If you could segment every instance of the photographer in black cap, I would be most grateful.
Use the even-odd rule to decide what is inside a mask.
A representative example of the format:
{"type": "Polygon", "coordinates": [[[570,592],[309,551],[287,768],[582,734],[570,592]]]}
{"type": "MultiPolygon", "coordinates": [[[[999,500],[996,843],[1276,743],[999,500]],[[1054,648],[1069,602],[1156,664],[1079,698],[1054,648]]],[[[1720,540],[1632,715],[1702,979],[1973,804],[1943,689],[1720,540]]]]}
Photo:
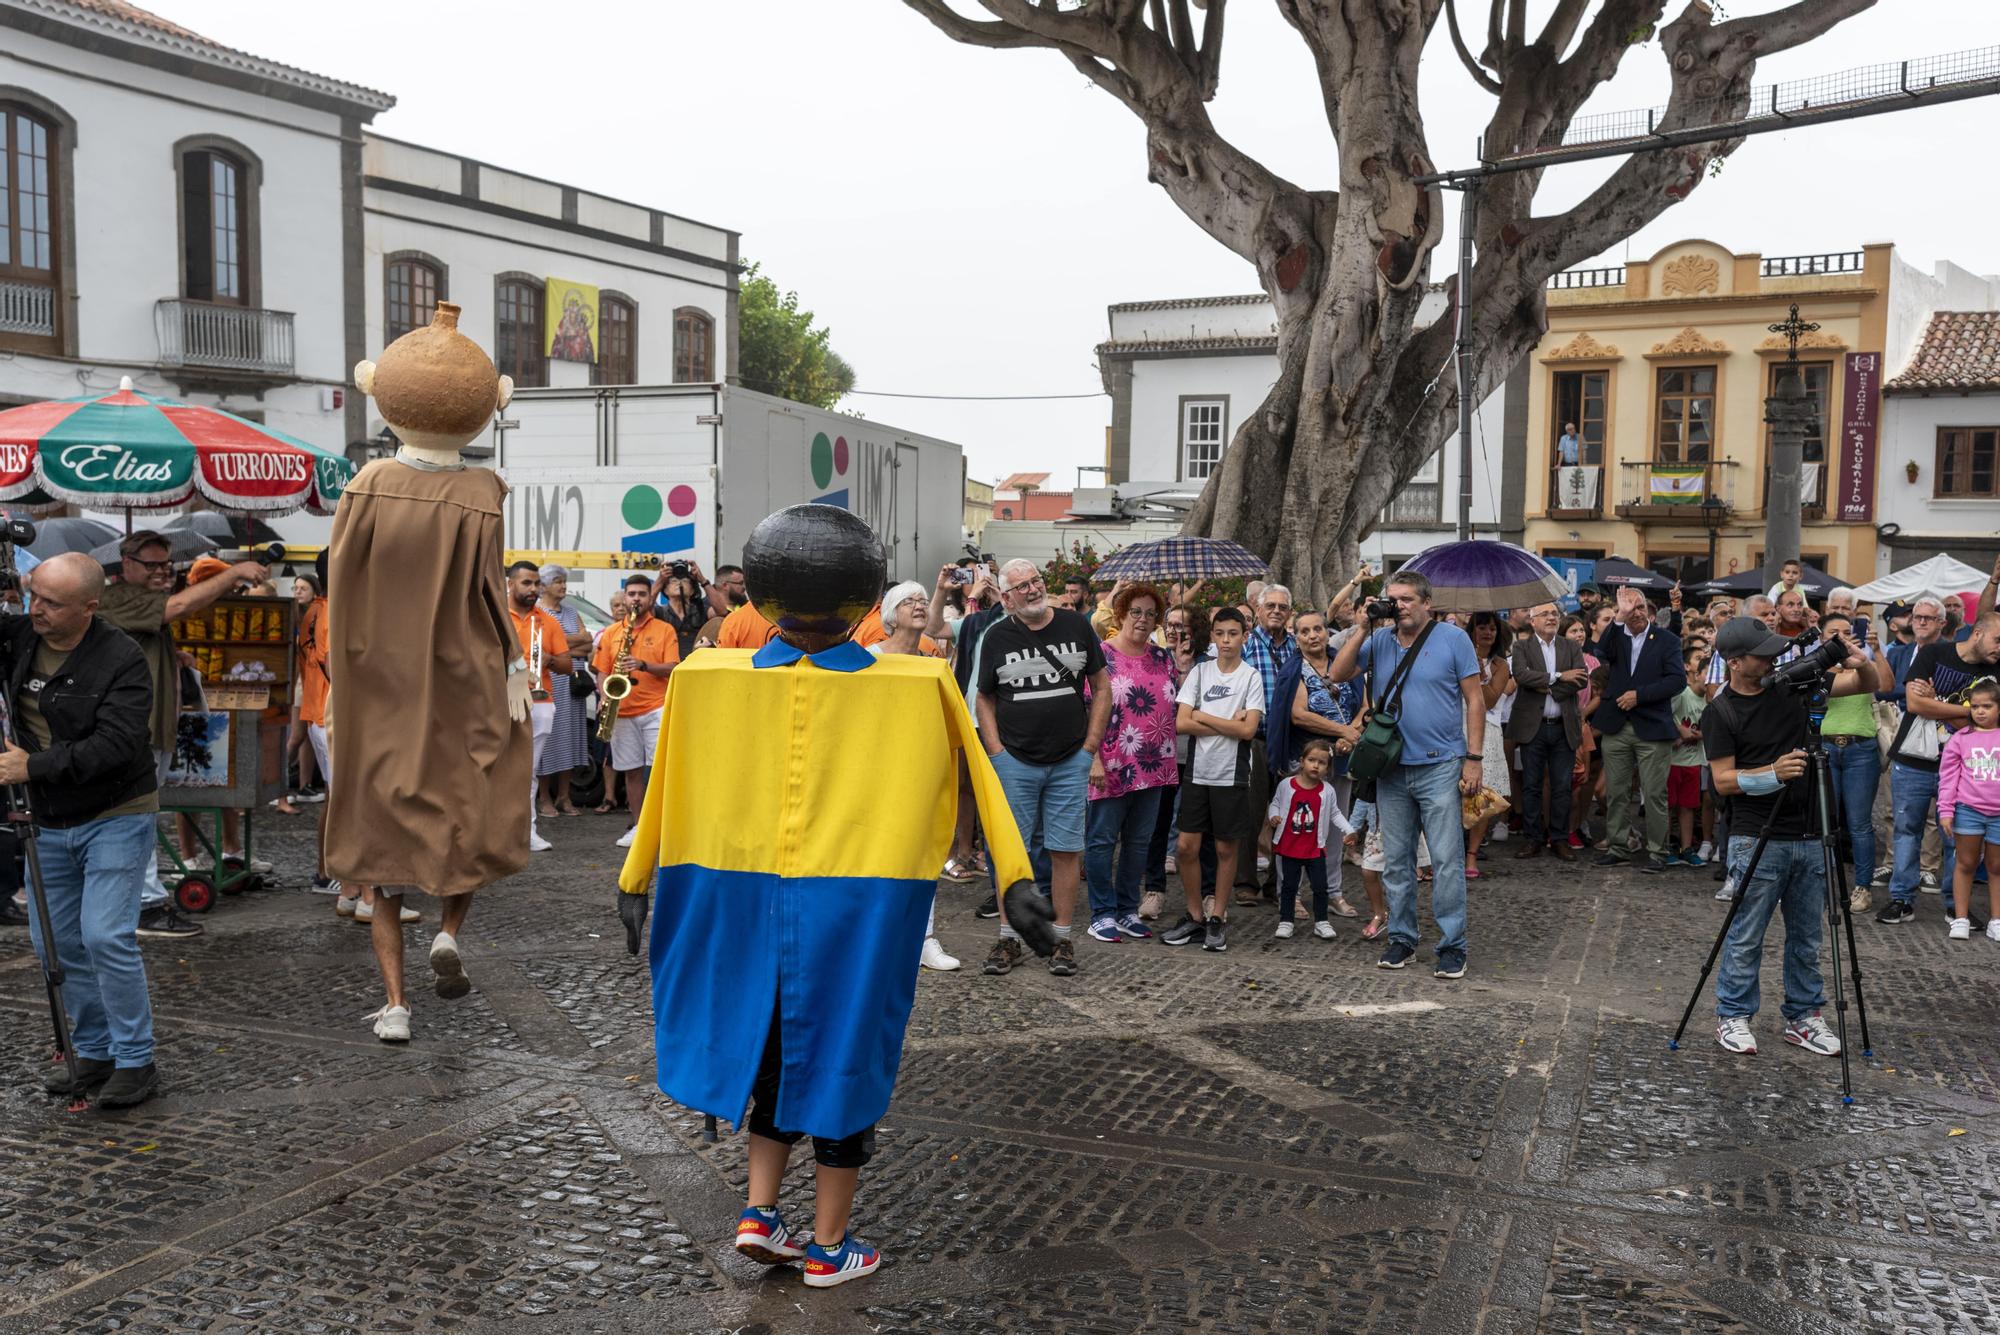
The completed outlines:
{"type": "Polygon", "coordinates": [[[1774,676],[1775,660],[1800,644],[1774,633],[1754,617],[1736,617],[1718,635],[1714,651],[1727,662],[1728,678],[1702,718],[1703,743],[1716,793],[1729,803],[1728,866],[1742,900],[1722,949],[1716,985],[1717,1042],[1728,1052],[1754,1054],[1757,1047],[1748,1022],[1758,1011],[1763,939],[1773,912],[1782,907],[1785,927],[1783,1038],[1821,1056],[1839,1054],[1841,1042],[1820,1016],[1825,999],[1819,959],[1825,910],[1826,874],[1814,820],[1806,747],[1813,724],[1807,703],[1831,671],[1830,697],[1862,694],[1876,689],[1872,667],[1861,651],[1839,635],[1800,655],[1774,676]],[[1759,833],[1769,837],[1752,877],[1743,876],[1759,833]]]}

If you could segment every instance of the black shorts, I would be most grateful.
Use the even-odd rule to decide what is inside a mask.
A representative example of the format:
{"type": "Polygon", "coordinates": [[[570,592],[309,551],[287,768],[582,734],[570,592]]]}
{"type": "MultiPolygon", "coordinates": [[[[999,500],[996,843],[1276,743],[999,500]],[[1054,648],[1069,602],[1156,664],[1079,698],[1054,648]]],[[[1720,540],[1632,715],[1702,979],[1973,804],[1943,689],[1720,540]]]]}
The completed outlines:
{"type": "Polygon", "coordinates": [[[1208,834],[1220,840],[1241,840],[1254,836],[1257,830],[1259,814],[1249,786],[1213,787],[1196,783],[1182,785],[1178,826],[1183,833],[1208,834]]]}

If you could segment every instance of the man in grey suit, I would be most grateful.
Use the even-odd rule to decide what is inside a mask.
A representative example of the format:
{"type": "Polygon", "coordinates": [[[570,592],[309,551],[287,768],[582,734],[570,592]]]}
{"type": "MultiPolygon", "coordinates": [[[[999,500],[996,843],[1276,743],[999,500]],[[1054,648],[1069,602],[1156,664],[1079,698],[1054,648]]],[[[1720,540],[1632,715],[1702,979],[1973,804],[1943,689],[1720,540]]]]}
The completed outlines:
{"type": "Polygon", "coordinates": [[[1515,856],[1518,860],[1540,856],[1546,843],[1557,857],[1569,861],[1575,857],[1567,841],[1571,801],[1571,777],[1576,751],[1582,740],[1578,699],[1588,675],[1581,647],[1557,633],[1561,614],[1555,603],[1543,603],[1530,611],[1530,633],[1515,639],[1509,665],[1518,688],[1505,737],[1516,744],[1522,779],[1523,841],[1515,856]],[[1544,785],[1548,791],[1549,822],[1545,831],[1542,813],[1544,785]]]}

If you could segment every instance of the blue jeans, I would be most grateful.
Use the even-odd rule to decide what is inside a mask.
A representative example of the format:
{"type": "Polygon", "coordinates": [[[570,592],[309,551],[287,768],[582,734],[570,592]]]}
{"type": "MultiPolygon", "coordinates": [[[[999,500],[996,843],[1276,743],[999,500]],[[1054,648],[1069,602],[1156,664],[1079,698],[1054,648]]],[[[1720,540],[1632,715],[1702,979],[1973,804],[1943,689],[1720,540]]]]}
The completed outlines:
{"type": "Polygon", "coordinates": [[[1389,938],[1414,950],[1419,940],[1416,900],[1416,839],[1420,828],[1426,841],[1433,869],[1432,910],[1440,936],[1439,951],[1466,951],[1466,883],[1464,875],[1464,833],[1461,821],[1460,760],[1455,758],[1424,764],[1396,764],[1377,783],[1376,810],[1383,836],[1385,864],[1381,878],[1389,905],[1389,938]]]}
{"type": "Polygon", "coordinates": [[[1755,839],[1740,834],[1729,840],[1728,870],[1737,880],[1742,901],[1725,942],[1716,983],[1717,1016],[1755,1016],[1760,1004],[1760,971],[1763,941],[1774,910],[1782,908],[1785,938],[1783,965],[1784,1017],[1790,1021],[1825,1005],[1819,958],[1825,912],[1825,878],[1819,842],[1811,839],[1769,841],[1753,877],[1746,885],[1742,878],[1755,839]]]}
{"type": "Polygon", "coordinates": [[[1867,886],[1872,883],[1876,862],[1876,841],[1872,815],[1881,772],[1881,757],[1874,736],[1860,737],[1846,746],[1829,746],[1825,748],[1838,797],[1839,811],[1848,831],[1855,886],[1867,886]]]}
{"type": "MultiPolygon", "coordinates": [[[[1938,777],[1935,771],[1915,768],[1900,762],[1891,764],[1890,786],[1893,821],[1893,866],[1889,897],[1905,904],[1913,903],[1920,872],[1920,853],[1925,827],[1937,793],[1938,777]]],[[[1954,841],[1945,840],[1940,878],[1941,885],[1949,886],[1954,872],[1955,850],[1954,841]]]]}
{"type": "Polygon", "coordinates": [[[1039,889],[1046,895],[1051,892],[1049,852],[1082,852],[1085,845],[1085,814],[1091,755],[1080,748],[1074,755],[1054,765],[1037,765],[1020,761],[1004,750],[991,760],[1033,867],[1039,889]]]}
{"type": "Polygon", "coordinates": [[[1111,797],[1091,799],[1088,803],[1086,845],[1084,865],[1091,918],[1119,917],[1137,913],[1142,876],[1146,869],[1146,856],[1157,825],[1159,802],[1164,789],[1150,788],[1111,797]]]}
{"type": "MultiPolygon", "coordinates": [[[[155,817],[149,813],[99,819],[66,829],[45,829],[38,832],[40,861],[57,955],[66,973],[63,994],[77,1054],[83,1058],[113,1061],[118,1068],[141,1068],[153,1060],[153,1025],[146,976],[136,935],[141,889],[155,846],[155,817]]],[[[45,949],[37,915],[31,915],[31,935],[38,951],[45,949]]]]}

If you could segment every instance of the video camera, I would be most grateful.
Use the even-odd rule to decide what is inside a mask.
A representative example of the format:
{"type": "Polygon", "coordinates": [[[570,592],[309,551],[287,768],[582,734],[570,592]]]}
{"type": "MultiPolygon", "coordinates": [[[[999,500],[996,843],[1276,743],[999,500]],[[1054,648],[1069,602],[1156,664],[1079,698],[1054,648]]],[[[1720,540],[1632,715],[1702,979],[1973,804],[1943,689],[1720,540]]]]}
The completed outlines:
{"type": "Polygon", "coordinates": [[[1822,641],[1817,628],[1810,628],[1792,642],[1799,656],[1771,671],[1766,678],[1766,683],[1788,693],[1810,694],[1823,688],[1829,677],[1843,666],[1852,651],[1844,637],[1838,634],[1822,641]]]}

